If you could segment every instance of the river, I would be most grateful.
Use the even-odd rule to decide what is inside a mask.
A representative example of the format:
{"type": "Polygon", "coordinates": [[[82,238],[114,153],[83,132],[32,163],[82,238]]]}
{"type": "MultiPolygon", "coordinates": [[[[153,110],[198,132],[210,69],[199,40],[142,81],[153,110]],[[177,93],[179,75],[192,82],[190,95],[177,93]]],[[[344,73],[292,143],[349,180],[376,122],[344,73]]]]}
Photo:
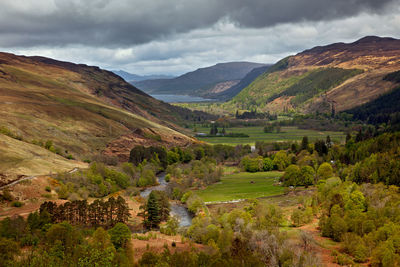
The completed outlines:
{"type": "MultiPolygon", "coordinates": [[[[191,225],[192,221],[192,217],[191,215],[188,211],[186,207],[180,204],[170,201],[170,215],[177,217],[179,221],[179,226],[182,227],[187,227],[191,225]]],[[[151,191],[156,190],[161,191],[165,191],[168,183],[165,180],[165,173],[163,173],[157,176],[157,177],[159,185],[146,188],[145,190],[141,191],[140,196],[144,198],[147,198],[151,192],[151,191]]]]}

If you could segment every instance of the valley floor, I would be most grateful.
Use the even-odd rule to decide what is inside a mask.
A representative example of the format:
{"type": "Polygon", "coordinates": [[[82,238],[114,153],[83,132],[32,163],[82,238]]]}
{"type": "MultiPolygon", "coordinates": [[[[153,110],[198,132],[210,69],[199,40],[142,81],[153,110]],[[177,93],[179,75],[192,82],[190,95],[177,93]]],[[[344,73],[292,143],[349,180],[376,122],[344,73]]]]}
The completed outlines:
{"type": "MultiPolygon", "coordinates": [[[[33,179],[18,183],[12,186],[12,191],[16,198],[23,203],[23,207],[13,207],[9,204],[0,206],[0,220],[5,218],[19,215],[26,218],[30,213],[39,209],[42,202],[50,200],[60,204],[67,201],[58,199],[55,191],[48,192],[44,189],[48,186],[53,188],[58,182],[49,176],[38,176],[33,179]]],[[[143,254],[148,251],[159,253],[163,251],[167,246],[172,253],[176,251],[180,252],[194,249],[202,251],[211,251],[209,247],[191,242],[180,235],[170,236],[162,234],[158,231],[153,231],[145,234],[132,234],[133,237],[131,243],[134,250],[134,256],[135,260],[140,259],[143,254]],[[142,238],[148,240],[139,240],[140,236],[148,238],[142,238]]],[[[335,242],[328,238],[321,237],[318,227],[318,220],[316,217],[311,223],[298,227],[293,227],[289,225],[282,226],[282,231],[286,231],[294,243],[301,246],[301,242],[299,234],[303,231],[309,234],[315,240],[311,248],[319,255],[324,266],[338,266],[331,255],[332,251],[337,249],[339,245],[335,242]]],[[[298,207],[298,203],[303,197],[311,195],[315,189],[310,188],[308,189],[298,189],[285,195],[280,192],[277,196],[257,198],[260,202],[277,205],[283,209],[286,217],[289,219],[291,212],[298,207]]],[[[249,204],[246,200],[234,203],[207,204],[211,214],[216,215],[221,212],[228,212],[236,208],[242,208],[249,204]]],[[[129,223],[136,226],[142,222],[142,218],[137,216],[139,208],[143,201],[140,197],[130,197],[126,199],[130,209],[131,216],[129,223]]],[[[213,187],[218,187],[218,183],[209,188],[198,194],[207,200],[208,191],[213,196],[213,187]]],[[[265,173],[260,173],[259,176],[265,175],[265,173]]],[[[270,175],[277,173],[271,172],[270,175]]]]}
{"type": "MultiPolygon", "coordinates": [[[[310,141],[314,141],[320,139],[324,139],[329,135],[332,141],[340,143],[345,140],[345,135],[343,132],[323,131],[310,130],[300,129],[298,127],[290,126],[282,127],[281,132],[265,133],[263,127],[257,126],[253,126],[251,127],[238,127],[226,128],[226,133],[241,133],[246,134],[250,137],[243,138],[237,137],[199,137],[198,136],[199,140],[207,142],[213,144],[217,144],[236,145],[240,144],[245,145],[245,144],[254,145],[256,141],[272,142],[295,141],[301,141],[304,136],[308,136],[310,141]]],[[[210,128],[202,127],[197,128],[197,132],[208,134],[210,132],[210,128]]]]}

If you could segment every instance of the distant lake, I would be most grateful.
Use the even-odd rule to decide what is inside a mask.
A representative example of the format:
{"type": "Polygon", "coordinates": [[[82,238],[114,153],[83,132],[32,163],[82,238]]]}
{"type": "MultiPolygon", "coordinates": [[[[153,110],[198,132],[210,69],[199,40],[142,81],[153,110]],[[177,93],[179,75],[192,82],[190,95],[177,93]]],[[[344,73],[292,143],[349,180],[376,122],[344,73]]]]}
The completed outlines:
{"type": "Polygon", "coordinates": [[[212,99],[208,99],[200,97],[184,95],[179,95],[159,94],[151,94],[151,96],[159,100],[161,100],[168,103],[174,103],[191,102],[195,102],[212,101],[216,101],[212,99]]]}

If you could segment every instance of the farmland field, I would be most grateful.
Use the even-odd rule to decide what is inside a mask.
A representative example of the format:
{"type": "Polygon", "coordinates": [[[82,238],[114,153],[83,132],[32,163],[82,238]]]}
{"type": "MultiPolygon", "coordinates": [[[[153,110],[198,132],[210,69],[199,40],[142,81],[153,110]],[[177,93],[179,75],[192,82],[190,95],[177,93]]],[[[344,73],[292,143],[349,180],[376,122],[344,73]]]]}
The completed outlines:
{"type": "Polygon", "coordinates": [[[234,174],[232,174],[222,177],[221,181],[215,184],[208,186],[206,189],[195,192],[206,202],[214,202],[235,200],[242,199],[256,198],[268,196],[278,195],[283,193],[283,187],[274,185],[282,174],[281,172],[274,171],[268,172],[249,173],[245,172],[234,174]]]}
{"type": "MultiPolygon", "coordinates": [[[[247,144],[254,145],[256,141],[276,142],[279,141],[301,141],[304,136],[308,136],[309,141],[314,141],[318,139],[325,139],[328,134],[333,142],[343,142],[345,139],[345,134],[342,132],[324,131],[306,130],[291,126],[286,127],[282,127],[280,133],[272,132],[274,133],[264,133],[263,128],[259,126],[257,127],[239,127],[227,128],[226,131],[228,133],[243,133],[249,135],[249,137],[198,137],[199,140],[207,142],[213,144],[228,144],[232,145],[243,144],[247,144]]],[[[210,132],[210,128],[198,127],[197,130],[199,132],[208,134],[210,132]]]]}

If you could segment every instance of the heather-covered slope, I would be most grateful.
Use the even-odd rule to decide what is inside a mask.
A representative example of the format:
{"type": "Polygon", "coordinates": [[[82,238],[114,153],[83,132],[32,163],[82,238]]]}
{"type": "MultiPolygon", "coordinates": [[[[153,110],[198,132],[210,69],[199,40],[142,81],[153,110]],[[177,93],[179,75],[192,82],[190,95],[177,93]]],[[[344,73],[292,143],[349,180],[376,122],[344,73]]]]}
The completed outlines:
{"type": "MultiPolygon", "coordinates": [[[[38,57],[23,57],[5,53],[0,53],[0,126],[2,130],[0,134],[6,134],[27,143],[36,144],[39,150],[46,145],[46,141],[51,141],[53,148],[46,148],[65,157],[69,156],[83,160],[95,154],[104,153],[110,155],[117,155],[122,159],[126,159],[130,149],[136,144],[148,144],[185,145],[193,141],[190,138],[166,126],[170,126],[179,129],[172,121],[177,122],[183,120],[183,116],[192,116],[192,113],[157,100],[138,90],[113,73],[98,68],[57,61],[51,59],[38,57]]],[[[3,153],[0,157],[0,165],[9,163],[13,156],[9,153],[5,162],[3,153]]],[[[16,161],[20,161],[22,153],[18,151],[14,157],[16,161]]],[[[30,153],[26,153],[26,161],[34,160],[30,153]]],[[[2,145],[15,146],[3,139],[2,145]]]]}
{"type": "Polygon", "coordinates": [[[279,112],[293,110],[303,112],[328,111],[333,108],[337,111],[345,110],[364,104],[393,89],[395,85],[394,82],[382,79],[387,74],[400,69],[400,41],[392,38],[366,37],[350,44],[339,43],[314,48],[284,59],[270,68],[229,102],[229,106],[247,109],[256,108],[267,111],[279,112]]]}

